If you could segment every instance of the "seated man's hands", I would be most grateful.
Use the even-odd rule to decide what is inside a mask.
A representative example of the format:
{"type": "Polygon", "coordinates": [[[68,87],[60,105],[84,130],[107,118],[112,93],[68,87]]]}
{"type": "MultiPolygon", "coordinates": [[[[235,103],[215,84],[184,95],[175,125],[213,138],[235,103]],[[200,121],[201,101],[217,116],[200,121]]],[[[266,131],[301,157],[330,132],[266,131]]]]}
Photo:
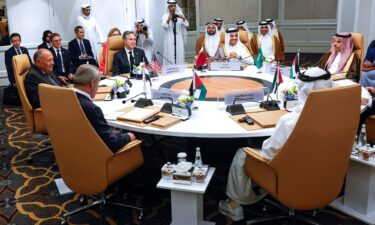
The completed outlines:
{"type": "Polygon", "coordinates": [[[74,74],[70,73],[72,74],[68,74],[68,78],[71,82],[74,78],[74,74]]]}
{"type": "Polygon", "coordinates": [[[366,88],[371,95],[374,96],[375,96],[375,88],[373,87],[366,87],[366,88]]]}
{"type": "Polygon", "coordinates": [[[69,79],[67,77],[63,76],[58,76],[58,78],[63,84],[67,85],[69,81],[69,79]]]}
{"type": "Polygon", "coordinates": [[[128,134],[130,138],[130,142],[136,140],[137,139],[133,133],[129,132],[126,134],[128,134]]]}
{"type": "Polygon", "coordinates": [[[238,59],[239,57],[237,53],[235,52],[231,52],[229,55],[229,59],[233,59],[232,58],[234,59],[238,59]]]}
{"type": "Polygon", "coordinates": [[[374,64],[368,60],[366,60],[362,63],[365,64],[367,66],[374,66],[374,64]]]}
{"type": "Polygon", "coordinates": [[[367,98],[361,98],[361,105],[367,105],[369,101],[367,98]]]}

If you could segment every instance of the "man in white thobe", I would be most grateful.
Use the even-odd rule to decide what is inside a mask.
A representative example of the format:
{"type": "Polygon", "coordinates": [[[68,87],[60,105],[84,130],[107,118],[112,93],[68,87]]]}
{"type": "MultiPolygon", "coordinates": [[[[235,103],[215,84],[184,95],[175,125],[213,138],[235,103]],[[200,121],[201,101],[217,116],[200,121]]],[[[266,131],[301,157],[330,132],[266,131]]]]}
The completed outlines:
{"type": "Polygon", "coordinates": [[[153,50],[153,41],[154,43],[153,37],[153,33],[151,27],[147,24],[143,18],[141,19],[137,19],[135,23],[136,42],[136,46],[143,49],[149,62],[151,62],[153,50]]]}
{"type": "MultiPolygon", "coordinates": [[[[334,87],[334,82],[330,79],[330,74],[325,70],[315,67],[313,67],[305,72],[302,76],[298,76],[299,80],[297,81],[298,105],[294,108],[292,112],[281,117],[275,128],[274,133],[271,137],[264,141],[262,148],[260,151],[265,159],[270,161],[287,140],[294,128],[303,109],[304,105],[309,94],[313,90],[329,88],[334,87]]],[[[226,193],[228,197],[227,201],[222,199],[219,203],[219,211],[223,214],[229,217],[234,221],[238,221],[244,218],[243,210],[241,205],[246,205],[254,203],[262,198],[267,194],[263,191],[258,195],[253,191],[251,179],[245,174],[244,169],[246,154],[242,149],[239,149],[233,159],[230,169],[228,177],[226,193]]]]}
{"type": "Polygon", "coordinates": [[[185,53],[184,46],[186,42],[187,32],[187,28],[190,24],[182,12],[181,8],[180,8],[175,0],[168,0],[167,2],[168,6],[167,13],[163,15],[162,20],[162,25],[164,29],[164,49],[163,54],[164,58],[163,61],[163,65],[178,64],[180,65],[185,63],[185,53]],[[175,23],[176,37],[176,42],[174,38],[174,33],[173,29],[175,23]]]}
{"type": "Polygon", "coordinates": [[[225,30],[225,27],[223,19],[219,18],[215,18],[214,20],[215,24],[217,27],[217,32],[219,33],[219,37],[225,30]]]}
{"type": "Polygon", "coordinates": [[[94,56],[96,56],[99,48],[104,42],[104,41],[101,30],[100,29],[95,18],[91,16],[90,17],[91,10],[91,6],[88,4],[82,4],[81,9],[82,7],[82,15],[78,17],[77,18],[77,25],[82,26],[84,30],[85,34],[85,38],[89,40],[91,45],[94,56]]]}

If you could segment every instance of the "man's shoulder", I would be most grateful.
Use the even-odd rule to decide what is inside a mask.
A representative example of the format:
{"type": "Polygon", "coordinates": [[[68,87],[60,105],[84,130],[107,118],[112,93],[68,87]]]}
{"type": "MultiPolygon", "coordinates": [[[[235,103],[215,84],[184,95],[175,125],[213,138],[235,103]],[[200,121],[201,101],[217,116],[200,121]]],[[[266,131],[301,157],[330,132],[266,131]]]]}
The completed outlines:
{"type": "Polygon", "coordinates": [[[78,100],[79,101],[81,106],[84,111],[92,111],[97,109],[99,107],[95,105],[91,100],[87,98],[88,97],[78,92],[75,92],[76,95],[78,100]]]}
{"type": "Polygon", "coordinates": [[[42,75],[41,71],[38,69],[33,65],[32,65],[28,71],[25,77],[25,81],[30,80],[34,80],[38,79],[38,77],[42,75]]]}
{"type": "Polygon", "coordinates": [[[6,50],[5,53],[6,54],[10,54],[14,52],[14,47],[12,46],[6,50]]]}
{"type": "Polygon", "coordinates": [[[68,46],[74,45],[76,42],[78,44],[75,38],[73,40],[69,41],[68,46]]]}
{"type": "Polygon", "coordinates": [[[22,46],[20,47],[22,51],[24,51],[28,52],[28,49],[25,47],[22,46]]]}
{"type": "Polygon", "coordinates": [[[136,47],[134,49],[135,52],[144,53],[144,50],[140,48],[136,47]]]}

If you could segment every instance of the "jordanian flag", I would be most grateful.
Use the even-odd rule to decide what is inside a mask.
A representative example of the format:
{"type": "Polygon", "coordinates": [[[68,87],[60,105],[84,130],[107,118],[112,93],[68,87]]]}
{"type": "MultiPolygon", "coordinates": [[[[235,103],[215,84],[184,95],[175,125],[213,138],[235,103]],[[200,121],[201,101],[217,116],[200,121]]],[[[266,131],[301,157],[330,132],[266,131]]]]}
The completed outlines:
{"type": "Polygon", "coordinates": [[[259,70],[262,66],[263,62],[265,58],[262,52],[261,46],[260,48],[259,46],[257,54],[255,58],[255,65],[259,70]]]}
{"type": "Polygon", "coordinates": [[[280,69],[279,70],[279,66],[276,67],[276,68],[274,77],[272,85],[271,90],[275,92],[273,93],[276,93],[278,89],[278,87],[283,81],[280,69]]]}
{"type": "Polygon", "coordinates": [[[199,77],[196,73],[194,73],[195,85],[195,89],[193,92],[193,80],[192,82],[189,89],[190,95],[195,97],[195,99],[201,100],[205,99],[207,92],[207,90],[203,83],[199,77]]]}

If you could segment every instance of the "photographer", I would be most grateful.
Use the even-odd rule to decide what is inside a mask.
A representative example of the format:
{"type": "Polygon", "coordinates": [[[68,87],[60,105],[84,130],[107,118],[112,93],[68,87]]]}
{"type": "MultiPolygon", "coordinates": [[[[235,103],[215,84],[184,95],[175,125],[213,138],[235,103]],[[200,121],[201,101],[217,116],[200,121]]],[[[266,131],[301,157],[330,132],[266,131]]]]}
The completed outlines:
{"type": "Polygon", "coordinates": [[[185,63],[185,55],[184,46],[186,42],[187,32],[187,28],[190,24],[182,12],[181,8],[180,8],[175,0],[168,0],[167,3],[168,4],[167,13],[163,15],[162,20],[162,25],[164,29],[164,51],[163,53],[165,58],[163,63],[164,65],[173,64],[178,64],[180,65],[185,63]]]}
{"type": "Polygon", "coordinates": [[[143,49],[145,53],[148,60],[149,61],[151,60],[153,49],[153,35],[151,27],[146,23],[144,19],[137,19],[135,23],[136,42],[136,46],[143,49]]]}

